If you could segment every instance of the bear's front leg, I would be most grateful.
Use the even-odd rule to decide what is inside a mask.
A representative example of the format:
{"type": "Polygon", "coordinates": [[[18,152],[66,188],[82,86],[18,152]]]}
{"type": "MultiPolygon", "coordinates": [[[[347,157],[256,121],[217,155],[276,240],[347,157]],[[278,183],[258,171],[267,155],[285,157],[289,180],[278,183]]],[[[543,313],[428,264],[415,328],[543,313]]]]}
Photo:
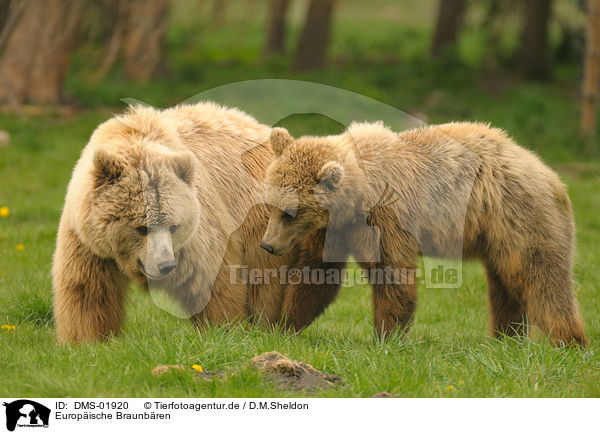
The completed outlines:
{"type": "Polygon", "coordinates": [[[123,321],[125,296],[128,280],[118,268],[113,260],[100,258],[84,246],[72,230],[61,227],[59,231],[53,265],[54,311],[59,343],[90,341],[105,338],[118,332],[123,321]]]}
{"type": "Polygon", "coordinates": [[[412,316],[416,308],[417,294],[416,283],[393,283],[394,273],[390,276],[385,276],[385,271],[382,272],[380,267],[375,267],[370,270],[376,274],[375,279],[379,279],[379,275],[384,275],[382,284],[378,282],[373,284],[373,297],[374,323],[377,334],[380,338],[386,338],[397,332],[407,333],[412,316]],[[385,280],[389,278],[393,279],[390,284],[385,280]]]}
{"type": "Polygon", "coordinates": [[[374,314],[374,324],[377,334],[381,338],[386,338],[397,332],[401,332],[405,334],[408,330],[412,316],[416,308],[417,296],[417,287],[415,279],[416,261],[418,246],[413,236],[405,231],[396,229],[398,225],[395,219],[381,212],[378,220],[374,220],[374,225],[378,226],[381,232],[379,239],[359,233],[353,234],[351,241],[354,247],[353,251],[363,252],[354,254],[360,257],[380,257],[379,262],[360,262],[361,268],[369,270],[369,281],[372,286],[372,298],[374,314]],[[381,218],[382,214],[388,218],[381,218]],[[372,249],[378,249],[377,253],[372,249]]]}
{"type": "MultiPolygon", "coordinates": [[[[302,275],[297,277],[301,280],[300,283],[291,283],[286,286],[282,309],[283,320],[285,325],[296,331],[302,330],[311,324],[335,299],[339,291],[340,283],[337,278],[332,280],[336,283],[321,283],[321,276],[334,275],[340,276],[347,263],[335,262],[337,263],[329,263],[317,261],[312,261],[297,265],[302,275]],[[308,282],[303,281],[305,274],[309,276],[308,282]],[[315,281],[312,280],[316,277],[315,281]]],[[[290,275],[290,280],[295,280],[296,277],[290,275]]]]}
{"type": "MultiPolygon", "coordinates": [[[[335,299],[340,289],[342,274],[346,267],[347,262],[323,262],[323,245],[325,238],[325,233],[323,229],[307,239],[301,249],[298,262],[289,269],[299,270],[301,276],[294,276],[288,271],[289,282],[285,289],[282,310],[283,321],[286,326],[298,331],[310,325],[335,299]]],[[[337,259],[348,258],[343,243],[337,243],[341,251],[333,253],[337,259]]]]}

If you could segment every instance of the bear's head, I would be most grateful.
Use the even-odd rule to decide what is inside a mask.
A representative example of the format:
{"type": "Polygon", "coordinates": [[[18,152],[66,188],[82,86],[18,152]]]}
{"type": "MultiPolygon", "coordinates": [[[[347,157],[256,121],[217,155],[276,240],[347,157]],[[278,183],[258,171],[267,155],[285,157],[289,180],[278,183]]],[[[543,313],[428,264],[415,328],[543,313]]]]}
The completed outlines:
{"type": "Polygon", "coordinates": [[[293,246],[303,240],[313,232],[327,227],[331,211],[338,206],[344,178],[344,167],[340,161],[339,153],[332,137],[318,137],[306,136],[295,140],[284,128],[273,128],[270,138],[270,144],[276,158],[266,171],[266,201],[270,206],[270,219],[261,244],[264,249],[275,255],[283,255],[293,246]]]}
{"type": "Polygon", "coordinates": [[[200,210],[196,192],[196,159],[190,151],[175,152],[162,146],[135,145],[126,147],[120,146],[100,147],[93,153],[91,176],[92,190],[88,197],[87,206],[83,212],[81,229],[85,239],[95,253],[102,257],[114,259],[125,274],[138,281],[163,279],[176,268],[180,251],[197,231],[200,210]]]}

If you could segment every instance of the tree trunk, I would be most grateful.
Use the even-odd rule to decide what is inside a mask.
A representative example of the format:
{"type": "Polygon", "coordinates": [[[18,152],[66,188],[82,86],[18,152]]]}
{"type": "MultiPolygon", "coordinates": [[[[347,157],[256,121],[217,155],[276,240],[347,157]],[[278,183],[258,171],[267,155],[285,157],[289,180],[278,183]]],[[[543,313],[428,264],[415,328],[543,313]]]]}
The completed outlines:
{"type": "Polygon", "coordinates": [[[125,71],[131,78],[145,80],[158,73],[163,65],[163,59],[165,50],[164,39],[166,29],[169,0],[130,0],[126,28],[123,37],[123,45],[125,61],[125,71]]]}
{"type": "Polygon", "coordinates": [[[83,11],[82,2],[65,0],[21,0],[22,11],[18,20],[7,35],[3,55],[0,61],[0,101],[15,103],[31,102],[38,103],[60,103],[62,95],[62,88],[72,53],[76,45],[78,32],[83,11]]]}
{"type": "Polygon", "coordinates": [[[586,50],[584,64],[584,76],[582,90],[582,104],[581,131],[584,136],[589,139],[593,139],[596,132],[597,106],[600,74],[600,0],[588,0],[588,18],[586,36],[586,50]]]}
{"type": "Polygon", "coordinates": [[[466,0],[439,0],[437,22],[435,28],[433,42],[431,48],[431,55],[435,57],[448,47],[455,45],[462,25],[466,8],[466,0]]]}
{"type": "Polygon", "coordinates": [[[300,38],[296,54],[295,68],[304,70],[320,68],[325,65],[327,49],[330,41],[331,31],[331,22],[333,10],[333,0],[310,0],[306,21],[300,38]]]}
{"type": "Polygon", "coordinates": [[[0,0],[0,32],[1,34],[4,25],[8,17],[8,16],[10,9],[11,1],[9,0],[0,0]]]}
{"type": "Polygon", "coordinates": [[[285,20],[287,9],[289,5],[289,0],[271,0],[270,7],[269,25],[267,41],[265,48],[265,53],[268,55],[272,54],[283,55],[285,51],[285,20]]]}
{"type": "Polygon", "coordinates": [[[228,0],[213,0],[211,8],[211,25],[220,25],[225,22],[228,3],[228,0]]]}
{"type": "Polygon", "coordinates": [[[102,11],[106,21],[103,36],[104,47],[101,54],[102,58],[101,63],[94,75],[94,82],[100,82],[112,68],[116,62],[118,58],[125,29],[127,25],[129,10],[129,0],[104,0],[102,3],[102,11]]]}
{"type": "Polygon", "coordinates": [[[524,77],[530,79],[545,80],[551,76],[551,69],[550,54],[548,45],[549,39],[548,28],[551,15],[551,6],[552,0],[524,0],[525,8],[525,16],[522,33],[522,41],[520,57],[521,71],[524,77]]]}

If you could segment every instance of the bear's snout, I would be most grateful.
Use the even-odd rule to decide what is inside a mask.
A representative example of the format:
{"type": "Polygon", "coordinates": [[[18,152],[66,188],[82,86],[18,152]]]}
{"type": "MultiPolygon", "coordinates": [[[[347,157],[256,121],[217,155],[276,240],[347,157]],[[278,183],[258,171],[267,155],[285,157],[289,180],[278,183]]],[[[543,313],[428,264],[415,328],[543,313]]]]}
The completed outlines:
{"type": "Polygon", "coordinates": [[[139,261],[140,268],[145,276],[151,279],[158,280],[168,275],[176,268],[177,264],[174,254],[170,230],[161,229],[159,230],[151,230],[148,235],[147,240],[147,248],[145,254],[139,261]]]}

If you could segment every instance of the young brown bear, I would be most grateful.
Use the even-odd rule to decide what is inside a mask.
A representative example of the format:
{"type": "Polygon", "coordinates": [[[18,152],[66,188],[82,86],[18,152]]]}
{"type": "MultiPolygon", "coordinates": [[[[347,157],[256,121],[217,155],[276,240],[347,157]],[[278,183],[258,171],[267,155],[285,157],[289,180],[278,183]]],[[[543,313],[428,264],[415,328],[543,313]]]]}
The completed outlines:
{"type": "MultiPolygon", "coordinates": [[[[167,291],[198,324],[215,323],[258,316],[272,324],[278,324],[296,289],[294,285],[287,286],[278,279],[254,283],[243,280],[239,266],[262,270],[322,264],[311,257],[311,252],[298,246],[280,259],[268,254],[258,247],[268,221],[268,209],[263,203],[263,180],[266,167],[275,158],[267,143],[271,129],[241,111],[209,103],[183,105],[162,111],[144,107],[133,107],[127,114],[110,119],[96,129],[78,161],[69,185],[58,233],[53,267],[54,307],[59,342],[101,339],[118,332],[123,321],[126,290],[130,281],[167,291]]],[[[316,294],[326,306],[334,296],[327,289],[316,294]]],[[[313,321],[302,313],[302,321],[313,321]]],[[[288,312],[285,317],[294,317],[294,312],[288,312]]]]}
{"type": "MultiPolygon", "coordinates": [[[[364,269],[415,269],[417,256],[480,258],[484,262],[487,273],[492,330],[495,335],[525,333],[525,321],[538,326],[556,343],[588,344],[571,282],[574,230],[573,213],[565,188],[557,176],[531,152],[518,146],[501,130],[477,123],[452,123],[395,133],[380,124],[351,124],[345,133],[337,136],[292,138],[283,128],[273,129],[270,142],[277,158],[267,170],[266,183],[282,188],[270,190],[268,202],[274,205],[262,246],[274,254],[283,254],[316,231],[327,231],[328,244],[344,251],[344,258],[352,254],[364,269]],[[365,221],[373,230],[359,230],[365,221]],[[295,196],[280,192],[295,191],[295,196]]],[[[417,292],[415,282],[384,281],[373,283],[374,320],[378,335],[387,335],[399,329],[406,330],[416,306],[417,292]]]]}

